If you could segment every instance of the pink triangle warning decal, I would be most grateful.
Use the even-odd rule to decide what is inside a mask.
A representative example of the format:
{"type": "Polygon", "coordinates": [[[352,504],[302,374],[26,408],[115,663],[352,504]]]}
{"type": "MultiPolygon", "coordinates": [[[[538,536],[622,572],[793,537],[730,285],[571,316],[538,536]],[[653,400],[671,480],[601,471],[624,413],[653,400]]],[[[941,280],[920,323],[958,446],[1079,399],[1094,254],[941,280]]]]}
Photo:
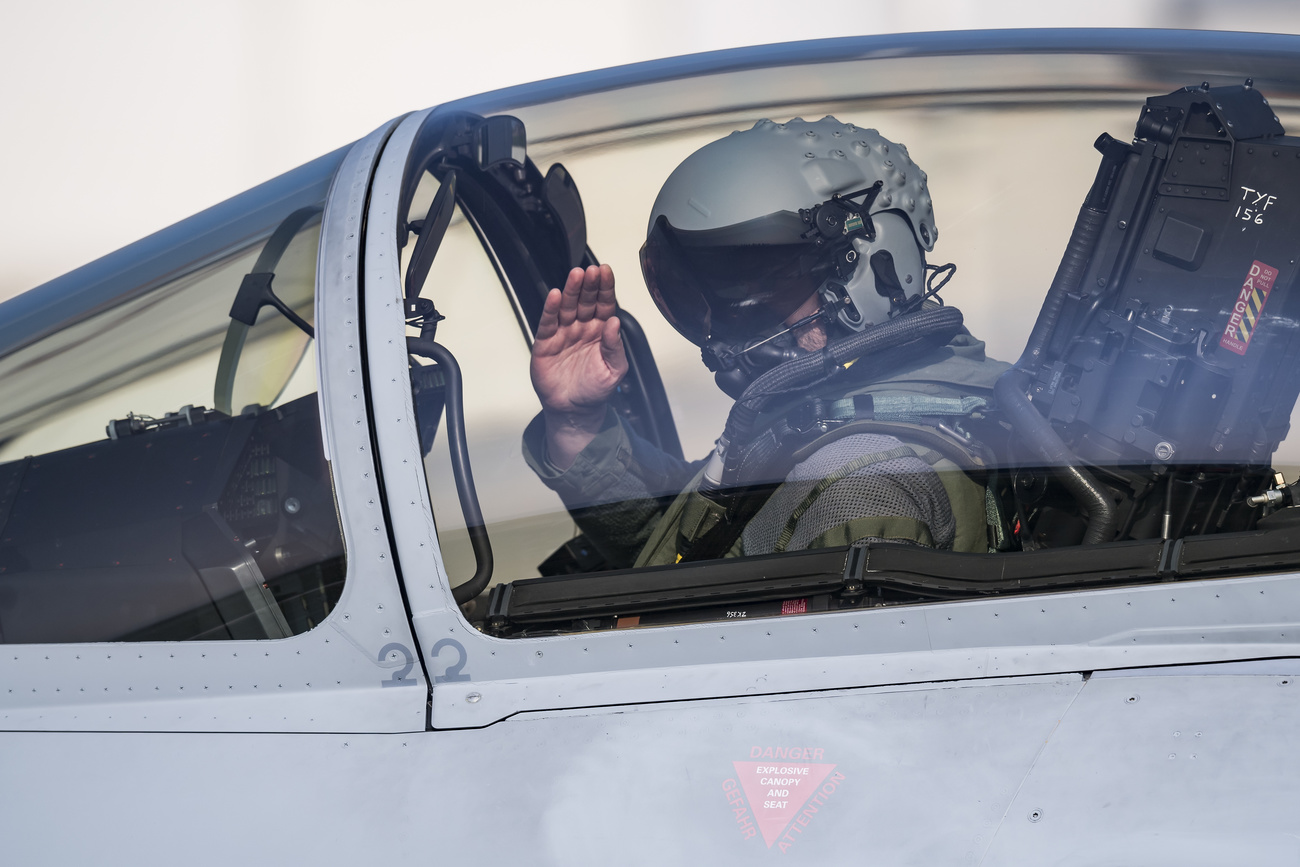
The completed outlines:
{"type": "MultiPolygon", "coordinates": [[[[800,813],[815,795],[819,795],[818,804],[831,792],[820,792],[837,765],[825,763],[795,762],[781,760],[733,761],[736,774],[758,828],[767,846],[771,848],[791,826],[800,813]]],[[[836,774],[837,781],[843,779],[843,774],[836,774]]],[[[818,759],[822,751],[817,749],[818,759]]],[[[784,850],[788,847],[784,844],[780,847],[784,850]]]]}

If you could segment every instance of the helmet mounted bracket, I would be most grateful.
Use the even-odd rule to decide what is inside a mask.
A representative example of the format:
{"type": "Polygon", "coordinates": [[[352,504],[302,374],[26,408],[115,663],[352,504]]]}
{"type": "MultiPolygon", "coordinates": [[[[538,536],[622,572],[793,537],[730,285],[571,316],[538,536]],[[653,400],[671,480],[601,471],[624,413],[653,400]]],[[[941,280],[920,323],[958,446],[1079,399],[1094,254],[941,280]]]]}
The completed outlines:
{"type": "Polygon", "coordinates": [[[851,245],[852,237],[864,237],[871,242],[875,239],[876,231],[869,214],[872,205],[883,188],[883,181],[877,180],[872,186],[846,194],[835,194],[828,200],[808,209],[799,209],[799,216],[810,227],[801,237],[805,240],[812,240],[818,247],[826,244],[843,245],[846,241],[851,245]],[[866,196],[861,204],[856,204],[852,200],[860,196],[866,196]]]}

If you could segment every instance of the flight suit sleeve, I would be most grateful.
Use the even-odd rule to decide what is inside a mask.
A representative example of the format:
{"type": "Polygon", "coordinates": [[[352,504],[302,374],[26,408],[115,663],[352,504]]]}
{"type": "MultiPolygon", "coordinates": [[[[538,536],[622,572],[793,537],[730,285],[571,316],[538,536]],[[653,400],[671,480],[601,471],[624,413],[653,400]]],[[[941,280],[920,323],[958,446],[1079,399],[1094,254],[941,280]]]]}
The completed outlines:
{"type": "Polygon", "coordinates": [[[685,487],[699,466],[671,457],[634,433],[611,407],[600,432],[576,458],[571,467],[561,471],[550,462],[546,452],[544,420],[540,414],[531,421],[523,435],[523,456],[530,467],[546,485],[557,492],[579,528],[614,569],[631,566],[673,498],[685,487]]]}

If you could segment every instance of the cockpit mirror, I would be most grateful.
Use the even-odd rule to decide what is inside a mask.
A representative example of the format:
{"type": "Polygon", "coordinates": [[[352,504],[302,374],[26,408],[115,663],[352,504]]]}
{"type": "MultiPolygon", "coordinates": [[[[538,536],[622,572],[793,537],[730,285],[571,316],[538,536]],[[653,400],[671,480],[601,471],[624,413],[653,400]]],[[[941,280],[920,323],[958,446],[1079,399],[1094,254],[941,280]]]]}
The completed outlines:
{"type": "Polygon", "coordinates": [[[543,195],[561,229],[567,243],[568,268],[581,267],[586,253],[586,235],[585,214],[580,194],[570,173],[559,163],[554,163],[548,171],[543,186],[543,195]]]}
{"type": "Polygon", "coordinates": [[[437,253],[452,217],[455,204],[456,176],[455,171],[448,171],[440,185],[426,216],[423,221],[412,221],[411,228],[419,233],[406,274],[404,297],[408,303],[418,298],[433,261],[437,253]]]}
{"type": "Polygon", "coordinates": [[[526,158],[526,131],[522,121],[512,116],[502,115],[485,119],[475,130],[476,157],[479,167],[485,169],[504,163],[510,163],[522,168],[526,158]]]}

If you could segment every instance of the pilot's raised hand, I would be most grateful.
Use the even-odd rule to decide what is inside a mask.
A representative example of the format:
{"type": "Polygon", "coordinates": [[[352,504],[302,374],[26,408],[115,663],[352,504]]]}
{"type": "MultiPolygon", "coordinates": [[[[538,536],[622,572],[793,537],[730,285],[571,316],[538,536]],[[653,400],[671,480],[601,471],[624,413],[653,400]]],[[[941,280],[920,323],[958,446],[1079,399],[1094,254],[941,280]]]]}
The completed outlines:
{"type": "Polygon", "coordinates": [[[532,350],[530,369],[532,383],[541,401],[546,425],[549,461],[559,469],[568,469],[577,455],[598,433],[606,415],[606,401],[627,372],[628,364],[621,340],[612,269],[606,264],[585,269],[575,268],[569,274],[563,290],[551,289],[545,301],[532,350]]]}

